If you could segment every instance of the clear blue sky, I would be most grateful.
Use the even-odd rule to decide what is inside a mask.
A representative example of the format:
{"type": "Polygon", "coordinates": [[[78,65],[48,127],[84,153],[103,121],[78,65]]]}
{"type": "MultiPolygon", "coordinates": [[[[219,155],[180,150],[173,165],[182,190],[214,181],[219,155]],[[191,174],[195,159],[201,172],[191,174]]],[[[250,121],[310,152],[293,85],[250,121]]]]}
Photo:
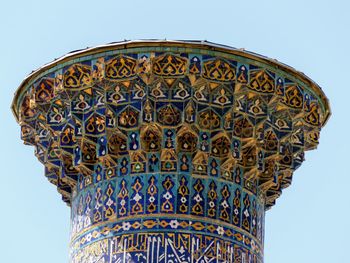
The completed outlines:
{"type": "Polygon", "coordinates": [[[14,91],[26,75],[42,65],[70,51],[87,47],[125,39],[156,38],[179,39],[202,39],[246,49],[271,57],[290,65],[305,73],[322,86],[331,103],[333,115],[321,134],[321,143],[317,150],[306,153],[306,161],[295,174],[292,186],[284,191],[282,196],[266,216],[265,263],[349,262],[348,251],[350,232],[349,220],[350,216],[349,194],[350,176],[349,162],[350,94],[349,79],[350,17],[350,2],[346,0],[310,0],[192,1],[112,1],[38,1],[7,1],[3,0],[0,7],[0,48],[1,52],[0,75],[1,148],[0,195],[1,204],[0,217],[1,234],[0,238],[1,262],[58,263],[67,262],[69,235],[69,208],[60,200],[60,196],[44,177],[43,166],[35,159],[32,147],[25,146],[21,143],[19,128],[10,111],[10,105],[14,91]]]}

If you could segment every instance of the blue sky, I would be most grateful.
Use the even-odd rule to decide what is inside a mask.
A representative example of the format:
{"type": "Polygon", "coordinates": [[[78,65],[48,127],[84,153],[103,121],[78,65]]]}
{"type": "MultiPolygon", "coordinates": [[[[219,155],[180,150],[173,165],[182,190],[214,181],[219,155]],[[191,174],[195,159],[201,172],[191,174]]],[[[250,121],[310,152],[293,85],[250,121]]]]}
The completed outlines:
{"type": "Polygon", "coordinates": [[[2,1],[0,9],[0,46],[2,61],[0,65],[0,109],[2,120],[0,131],[1,146],[0,198],[1,202],[0,219],[1,233],[0,238],[1,262],[45,262],[58,263],[67,262],[69,235],[69,209],[61,200],[54,187],[45,180],[43,166],[35,159],[32,147],[24,146],[21,141],[19,128],[10,111],[10,105],[14,91],[26,75],[43,64],[74,50],[125,39],[157,38],[162,39],[193,39],[206,40],[249,50],[277,59],[305,73],[322,86],[331,103],[333,115],[321,133],[321,140],[318,150],[307,152],[305,163],[295,172],[292,186],[284,191],[274,207],[266,214],[265,263],[347,262],[350,231],[349,223],[350,213],[349,197],[350,171],[348,167],[350,143],[347,137],[350,126],[349,103],[350,93],[348,68],[350,40],[350,2],[345,0],[307,0],[280,1],[276,0],[226,1],[151,1],[88,1],[38,1],[12,1],[2,1]]]}

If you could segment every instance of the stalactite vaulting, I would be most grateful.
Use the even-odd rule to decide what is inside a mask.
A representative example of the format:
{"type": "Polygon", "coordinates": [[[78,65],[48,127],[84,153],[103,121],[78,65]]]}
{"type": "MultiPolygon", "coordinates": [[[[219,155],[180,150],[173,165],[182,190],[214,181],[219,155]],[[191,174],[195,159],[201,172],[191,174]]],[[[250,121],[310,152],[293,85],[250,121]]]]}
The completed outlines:
{"type": "Polygon", "coordinates": [[[274,205],[282,190],[291,184],[294,171],[303,163],[305,151],[316,148],[319,140],[320,130],[330,116],[328,101],[319,86],[303,74],[286,65],[253,53],[202,41],[127,41],[74,52],[44,66],[27,77],[16,92],[12,107],[15,116],[21,127],[21,138],[26,144],[35,146],[35,154],[45,167],[45,175],[57,188],[63,199],[71,208],[71,228],[70,263],[92,262],[199,263],[220,262],[249,263],[263,263],[264,212],[274,205]]]}

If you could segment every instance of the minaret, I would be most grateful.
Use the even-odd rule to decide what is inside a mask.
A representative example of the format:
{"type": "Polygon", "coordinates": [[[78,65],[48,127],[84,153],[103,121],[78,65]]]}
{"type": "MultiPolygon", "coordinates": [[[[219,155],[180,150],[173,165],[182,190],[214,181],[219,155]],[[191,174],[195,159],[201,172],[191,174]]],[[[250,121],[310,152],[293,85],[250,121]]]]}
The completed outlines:
{"type": "Polygon", "coordinates": [[[12,110],[21,128],[21,137],[24,143],[35,147],[35,155],[44,166],[47,179],[56,186],[63,199],[71,209],[70,263],[100,262],[191,263],[227,262],[244,263],[263,263],[265,211],[272,207],[284,188],[291,184],[293,172],[303,163],[305,151],[317,148],[321,128],[330,116],[328,100],[318,85],[302,73],[284,64],[257,54],[204,41],[165,41],[147,40],[119,42],[72,52],[33,72],[22,83],[15,94],[12,110]]]}

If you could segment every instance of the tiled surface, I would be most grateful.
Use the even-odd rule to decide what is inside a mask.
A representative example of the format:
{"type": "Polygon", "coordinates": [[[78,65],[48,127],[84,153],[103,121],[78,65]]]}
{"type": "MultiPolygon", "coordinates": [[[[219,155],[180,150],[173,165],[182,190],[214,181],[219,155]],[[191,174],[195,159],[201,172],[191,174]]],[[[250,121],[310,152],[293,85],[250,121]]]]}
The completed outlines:
{"type": "Polygon", "coordinates": [[[172,52],[160,47],[146,47],[133,50],[118,50],[118,55],[112,52],[83,57],[42,73],[22,95],[19,110],[22,138],[28,144],[35,145],[37,158],[45,165],[45,173],[50,182],[56,185],[63,198],[72,208],[71,262],[263,262],[264,213],[281,194],[282,189],[290,185],[293,172],[303,163],[305,150],[314,149],[317,145],[321,126],[324,121],[324,106],[307,85],[300,82],[293,74],[279,70],[261,62],[254,63],[235,55],[215,56],[189,49],[185,52],[172,52]]]}

